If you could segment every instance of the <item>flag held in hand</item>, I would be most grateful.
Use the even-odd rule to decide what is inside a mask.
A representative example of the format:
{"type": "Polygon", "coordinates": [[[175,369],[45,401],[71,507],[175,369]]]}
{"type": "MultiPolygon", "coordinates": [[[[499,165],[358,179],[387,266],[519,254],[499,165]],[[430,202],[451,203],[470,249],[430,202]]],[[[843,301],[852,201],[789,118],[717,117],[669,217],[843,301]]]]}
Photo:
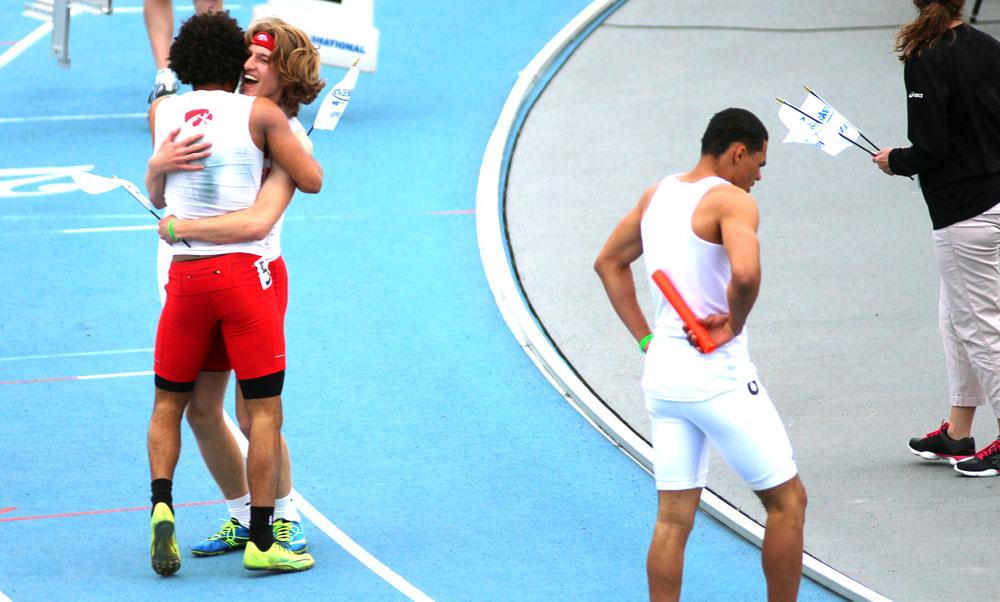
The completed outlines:
{"type": "Polygon", "coordinates": [[[141,204],[156,217],[160,218],[155,212],[154,207],[147,197],[141,193],[134,183],[114,176],[110,177],[100,176],[89,172],[80,171],[71,173],[71,178],[78,187],[84,192],[91,195],[99,195],[116,189],[120,187],[125,189],[128,194],[141,204]]]}
{"type": "Polygon", "coordinates": [[[351,98],[353,90],[357,82],[360,69],[359,70],[357,59],[341,81],[334,85],[324,98],[320,105],[311,129],[330,131],[334,130],[338,124],[351,98]]]}
{"type": "Polygon", "coordinates": [[[782,105],[779,111],[779,118],[789,131],[783,141],[787,143],[801,143],[815,145],[828,154],[835,156],[851,145],[857,145],[857,141],[861,134],[853,124],[833,107],[812,94],[808,94],[799,107],[795,107],[780,99],[782,105]]]}

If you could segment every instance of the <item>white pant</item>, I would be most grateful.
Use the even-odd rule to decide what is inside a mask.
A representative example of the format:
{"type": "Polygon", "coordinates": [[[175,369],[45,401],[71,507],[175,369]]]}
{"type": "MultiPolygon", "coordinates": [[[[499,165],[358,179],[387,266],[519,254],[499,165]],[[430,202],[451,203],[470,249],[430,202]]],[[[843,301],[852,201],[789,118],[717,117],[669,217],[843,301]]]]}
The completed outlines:
{"type": "Polygon", "coordinates": [[[996,416],[1000,418],[1000,204],[980,215],[934,231],[935,254],[941,277],[939,320],[945,351],[951,405],[966,407],[981,406],[989,399],[996,416]]]}
{"type": "Polygon", "coordinates": [[[704,487],[707,481],[709,458],[707,445],[712,444],[724,459],[753,490],[761,491],[781,484],[796,476],[797,470],[788,436],[772,402],[763,386],[755,379],[745,385],[703,401],[671,401],[646,397],[646,406],[651,420],[655,478],[658,490],[680,490],[704,487]]]}

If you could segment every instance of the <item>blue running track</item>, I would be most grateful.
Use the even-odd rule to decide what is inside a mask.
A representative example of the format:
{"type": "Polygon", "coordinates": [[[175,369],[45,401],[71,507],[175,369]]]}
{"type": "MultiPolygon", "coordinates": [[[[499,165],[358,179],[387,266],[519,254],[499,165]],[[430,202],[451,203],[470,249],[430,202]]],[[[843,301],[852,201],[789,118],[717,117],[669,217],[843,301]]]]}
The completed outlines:
{"type": "MultiPolygon", "coordinates": [[[[378,73],[362,75],[346,117],[335,133],[313,135],[328,178],[321,195],[297,197],[285,222],[285,253],[291,276],[285,414],[296,488],[320,513],[417,590],[435,600],[644,600],[646,593],[644,562],[657,500],[652,479],[579,416],[533,367],[501,320],[483,274],[475,234],[475,188],[484,147],[518,71],[587,4],[586,0],[482,2],[384,0],[377,3],[376,24],[383,34],[378,73]]],[[[139,3],[131,0],[110,16],[83,14],[72,19],[69,70],[50,57],[48,35],[20,50],[42,22],[20,15],[20,1],[0,6],[0,240],[2,244],[0,329],[0,600],[246,599],[397,600],[405,595],[342,548],[317,525],[305,524],[317,568],[300,575],[262,576],[243,571],[239,554],[198,560],[185,554],[177,577],[159,579],[148,566],[148,479],[145,434],[152,401],[151,352],[159,306],[155,288],[153,219],[120,190],[95,198],[75,189],[65,170],[88,169],[141,183],[150,147],[144,116],[153,71],[139,3]]],[[[758,550],[701,515],[689,546],[685,600],[763,600],[765,595],[758,550]]],[[[184,548],[216,530],[226,512],[187,432],[175,486],[180,544],[184,548]]],[[[832,593],[804,582],[802,600],[833,599],[832,593]]],[[[251,6],[230,4],[235,16],[246,25],[251,6]]],[[[338,81],[344,71],[324,66],[327,83],[338,81]]],[[[191,14],[189,2],[175,5],[178,22],[191,14]]]]}

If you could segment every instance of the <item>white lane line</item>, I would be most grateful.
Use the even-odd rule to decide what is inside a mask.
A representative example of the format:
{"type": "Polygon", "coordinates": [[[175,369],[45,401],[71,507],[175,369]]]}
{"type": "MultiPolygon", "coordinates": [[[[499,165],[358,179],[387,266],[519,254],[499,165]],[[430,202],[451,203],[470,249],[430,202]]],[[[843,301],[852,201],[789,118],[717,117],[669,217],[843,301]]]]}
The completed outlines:
{"type": "MultiPolygon", "coordinates": [[[[120,7],[116,5],[113,8],[113,14],[133,14],[142,13],[144,7],[140,6],[134,6],[120,7]]],[[[176,12],[193,12],[194,9],[192,3],[179,3],[172,8],[176,12]]],[[[225,3],[225,10],[233,11],[241,9],[243,5],[237,4],[233,4],[225,3]]]]}
{"type": "Polygon", "coordinates": [[[15,356],[0,357],[0,362],[42,359],[50,359],[72,357],[84,357],[110,355],[136,353],[149,353],[153,352],[154,348],[135,348],[131,349],[108,350],[102,351],[78,352],[15,356]]]}
{"type": "MultiPolygon", "coordinates": [[[[376,558],[335,525],[321,513],[297,491],[293,489],[292,493],[302,514],[306,516],[310,521],[356,559],[408,598],[417,602],[433,602],[432,598],[411,584],[376,558]]],[[[224,417],[229,428],[236,439],[244,457],[246,457],[248,449],[248,441],[228,413],[224,411],[224,417]]]]}
{"type": "MultiPolygon", "coordinates": [[[[47,122],[83,121],[94,120],[131,119],[138,119],[147,120],[147,114],[143,112],[139,113],[90,114],[74,115],[61,115],[0,118],[0,124],[13,124],[47,122]]],[[[4,66],[0,63],[0,67],[4,66]]]]}
{"type": "Polygon", "coordinates": [[[72,214],[61,213],[50,215],[0,215],[0,221],[34,221],[51,220],[84,219],[95,220],[102,219],[122,219],[135,220],[139,218],[135,213],[123,214],[72,214]]]}
{"type": "Polygon", "coordinates": [[[157,225],[130,226],[102,227],[69,229],[59,231],[64,234],[96,233],[105,232],[132,231],[157,230],[157,225]]]}
{"type": "Polygon", "coordinates": [[[40,39],[51,32],[53,28],[51,21],[44,23],[16,43],[2,54],[0,54],[0,70],[25,51],[33,44],[40,39]]]}
{"type": "MultiPolygon", "coordinates": [[[[0,54],[0,70],[21,54],[37,41],[51,32],[53,28],[52,21],[48,19],[2,54],[0,54]]],[[[140,6],[132,6],[128,7],[114,7],[112,14],[141,14],[144,8],[140,6]]],[[[99,14],[74,6],[71,10],[71,17],[80,14],[99,14]]],[[[192,5],[181,5],[173,8],[182,12],[194,10],[192,5]]],[[[240,4],[227,5],[227,10],[236,10],[242,8],[240,4]]]]}
{"type": "Polygon", "coordinates": [[[0,381],[0,385],[21,385],[65,381],[92,380],[102,379],[123,378],[141,376],[150,376],[154,374],[152,371],[141,371],[137,372],[132,372],[101,374],[76,376],[48,377],[32,379],[24,379],[0,381]]]}
{"type": "Polygon", "coordinates": [[[91,380],[98,379],[119,378],[123,378],[141,376],[150,376],[155,373],[152,371],[137,371],[135,372],[129,372],[105,374],[79,376],[77,380],[91,380]]]}
{"type": "Polygon", "coordinates": [[[0,176],[6,177],[9,176],[16,177],[20,176],[43,175],[63,175],[68,176],[77,171],[89,171],[95,167],[91,164],[89,165],[80,165],[60,167],[30,167],[8,168],[0,169],[0,176]]]}

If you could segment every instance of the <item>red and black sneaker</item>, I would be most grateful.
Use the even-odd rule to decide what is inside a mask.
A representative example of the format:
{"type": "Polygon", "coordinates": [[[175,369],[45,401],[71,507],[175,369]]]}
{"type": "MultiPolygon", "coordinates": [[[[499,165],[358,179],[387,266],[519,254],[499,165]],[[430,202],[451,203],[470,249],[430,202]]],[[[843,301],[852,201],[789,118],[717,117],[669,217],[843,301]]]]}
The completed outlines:
{"type": "Polygon", "coordinates": [[[947,433],[949,425],[946,421],[942,421],[940,428],[927,434],[923,437],[910,439],[908,447],[911,452],[928,461],[947,460],[954,465],[975,455],[975,444],[972,436],[956,440],[951,438],[947,433]]]}
{"type": "Polygon", "coordinates": [[[1000,472],[1000,438],[992,442],[985,448],[976,453],[974,457],[958,462],[954,467],[956,471],[965,476],[980,477],[997,476],[1000,472]]]}

